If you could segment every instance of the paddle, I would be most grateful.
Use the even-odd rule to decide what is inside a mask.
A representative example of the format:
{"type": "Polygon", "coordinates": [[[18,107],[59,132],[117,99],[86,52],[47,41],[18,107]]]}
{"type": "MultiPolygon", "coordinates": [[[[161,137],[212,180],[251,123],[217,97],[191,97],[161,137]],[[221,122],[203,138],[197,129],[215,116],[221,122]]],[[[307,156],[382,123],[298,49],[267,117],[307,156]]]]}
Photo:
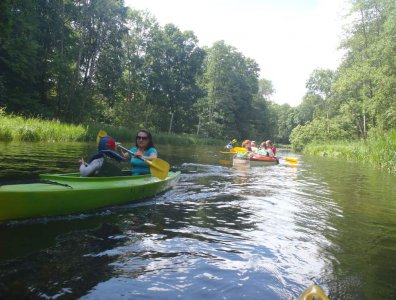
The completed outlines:
{"type": "Polygon", "coordinates": [[[246,153],[248,152],[246,148],[240,147],[234,147],[230,149],[230,152],[241,153],[246,153]]]}
{"type": "Polygon", "coordinates": [[[96,142],[99,144],[101,138],[105,137],[106,135],[107,137],[107,132],[103,130],[100,130],[98,133],[97,137],[96,138],[96,142]]]}
{"type": "Polygon", "coordinates": [[[230,151],[220,151],[221,153],[226,154],[232,154],[243,153],[243,154],[247,153],[247,149],[246,149],[242,147],[234,147],[230,149],[228,150],[230,151]]]}
{"type": "Polygon", "coordinates": [[[295,158],[290,157],[286,157],[282,159],[284,159],[284,160],[290,163],[297,164],[298,164],[298,160],[295,158]]]}
{"type": "MultiPolygon", "coordinates": [[[[145,157],[138,156],[138,158],[144,161],[148,164],[150,168],[150,172],[153,176],[158,178],[162,180],[166,178],[168,174],[170,167],[169,163],[161,159],[157,158],[156,158],[151,161],[144,158],[145,157]]],[[[106,136],[107,136],[107,132],[101,129],[98,133],[98,134],[96,139],[98,144],[99,143],[100,139],[106,136]]],[[[132,155],[134,155],[134,153],[129,150],[118,144],[117,147],[121,148],[122,149],[132,155]]]]}
{"type": "MultiPolygon", "coordinates": [[[[163,160],[158,158],[154,158],[152,161],[144,158],[143,156],[138,156],[136,157],[146,162],[150,167],[150,171],[153,176],[163,180],[167,177],[170,167],[169,163],[163,160]]],[[[132,155],[136,154],[131,151],[120,145],[117,145],[119,148],[127,152],[131,155],[132,155]]]]}

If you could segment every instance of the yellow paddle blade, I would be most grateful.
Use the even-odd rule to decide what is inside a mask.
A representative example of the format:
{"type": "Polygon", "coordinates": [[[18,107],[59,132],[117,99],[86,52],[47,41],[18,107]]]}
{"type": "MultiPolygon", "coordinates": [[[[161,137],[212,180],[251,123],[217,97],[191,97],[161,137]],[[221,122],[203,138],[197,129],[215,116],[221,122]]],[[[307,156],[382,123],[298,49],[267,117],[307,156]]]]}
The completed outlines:
{"type": "Polygon", "coordinates": [[[298,160],[296,158],[286,157],[285,156],[284,160],[291,163],[296,164],[298,163],[298,160]]]}
{"type": "Polygon", "coordinates": [[[234,148],[230,149],[230,152],[236,152],[243,153],[247,153],[247,149],[246,149],[242,147],[232,147],[234,148]]]}
{"type": "Polygon", "coordinates": [[[169,163],[161,159],[157,158],[156,158],[151,161],[146,159],[145,161],[150,167],[150,171],[152,175],[153,176],[158,178],[162,180],[166,178],[168,174],[170,167],[169,163]]]}
{"type": "Polygon", "coordinates": [[[107,132],[103,130],[100,130],[98,133],[96,140],[98,144],[100,140],[100,139],[106,136],[107,136],[107,132]]]}

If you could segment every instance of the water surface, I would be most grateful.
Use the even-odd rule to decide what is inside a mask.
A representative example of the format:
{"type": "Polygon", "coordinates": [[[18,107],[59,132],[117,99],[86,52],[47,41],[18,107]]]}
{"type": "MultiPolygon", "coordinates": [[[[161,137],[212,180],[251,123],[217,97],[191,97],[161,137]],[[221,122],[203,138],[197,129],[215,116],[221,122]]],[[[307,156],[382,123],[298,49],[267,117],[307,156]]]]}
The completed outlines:
{"type": "MultiPolygon", "coordinates": [[[[337,160],[298,155],[281,150],[280,155],[299,158],[297,167],[281,161],[280,165],[238,170],[232,168],[229,159],[214,146],[159,146],[160,156],[172,164],[174,170],[182,170],[182,175],[174,189],[153,198],[131,204],[75,215],[6,222],[0,223],[0,298],[73,299],[296,299],[306,287],[315,282],[321,285],[332,299],[396,299],[396,178],[358,163],[349,163],[337,160]]],[[[95,144],[77,143],[70,144],[2,143],[0,147],[0,179],[2,183],[37,179],[39,172],[69,172],[77,170],[79,156],[89,157],[95,148],[95,144]]]]}

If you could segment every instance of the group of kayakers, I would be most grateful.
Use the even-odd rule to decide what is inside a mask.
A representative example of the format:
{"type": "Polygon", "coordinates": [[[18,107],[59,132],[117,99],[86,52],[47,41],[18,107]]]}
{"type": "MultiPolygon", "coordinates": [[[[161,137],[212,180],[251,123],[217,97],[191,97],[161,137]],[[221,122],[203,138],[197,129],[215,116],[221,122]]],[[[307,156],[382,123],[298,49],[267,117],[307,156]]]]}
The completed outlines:
{"type": "MultiPolygon", "coordinates": [[[[145,129],[141,129],[137,131],[135,139],[135,145],[127,152],[110,136],[101,136],[98,145],[98,151],[92,156],[88,162],[85,162],[83,158],[79,160],[80,166],[80,175],[84,177],[91,176],[117,176],[122,175],[121,169],[119,163],[123,161],[129,161],[131,165],[131,175],[139,175],[150,174],[150,166],[143,160],[152,160],[158,157],[158,152],[154,145],[151,133],[145,129]]],[[[247,150],[245,154],[249,156],[256,154],[272,157],[276,157],[276,149],[271,140],[263,141],[258,147],[254,140],[245,139],[242,143],[242,147],[247,150]]],[[[232,139],[226,146],[226,149],[232,149],[237,142],[236,139],[232,139]]]]}
{"type": "MultiPolygon", "coordinates": [[[[262,156],[276,157],[276,148],[273,144],[271,140],[269,140],[263,141],[258,147],[256,141],[248,139],[247,139],[242,142],[242,143],[241,147],[247,150],[247,155],[249,156],[255,154],[264,155],[262,156]]],[[[236,140],[234,139],[228,143],[226,147],[227,149],[231,149],[233,144],[235,144],[236,140]],[[231,144],[231,148],[230,147],[231,144]]]]}
{"type": "Polygon", "coordinates": [[[79,160],[80,166],[80,175],[84,177],[91,176],[118,176],[122,174],[120,165],[119,164],[120,162],[129,160],[132,168],[130,173],[133,175],[139,175],[150,174],[150,167],[142,158],[146,160],[152,160],[157,158],[158,153],[154,145],[151,133],[145,129],[141,129],[137,131],[135,139],[135,146],[131,148],[129,152],[124,151],[120,145],[110,136],[101,137],[98,144],[98,151],[92,156],[88,162],[85,162],[83,158],[79,160]]]}

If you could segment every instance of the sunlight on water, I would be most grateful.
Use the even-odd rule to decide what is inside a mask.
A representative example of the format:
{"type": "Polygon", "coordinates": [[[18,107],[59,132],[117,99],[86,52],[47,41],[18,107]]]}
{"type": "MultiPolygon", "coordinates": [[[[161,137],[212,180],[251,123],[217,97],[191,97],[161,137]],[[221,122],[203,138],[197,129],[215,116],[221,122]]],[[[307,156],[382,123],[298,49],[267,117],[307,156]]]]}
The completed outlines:
{"type": "MultiPolygon", "coordinates": [[[[186,148],[166,153],[167,147],[163,147],[163,158],[171,162],[174,168],[183,171],[180,180],[172,190],[145,201],[74,216],[56,217],[37,220],[10,222],[0,227],[0,241],[7,244],[0,254],[0,296],[25,293],[36,296],[35,291],[47,297],[66,297],[88,299],[223,299],[296,299],[306,287],[315,282],[321,285],[332,299],[360,299],[395,298],[394,279],[396,275],[396,194],[394,177],[373,171],[368,173],[364,166],[298,155],[299,165],[294,165],[283,162],[277,165],[236,169],[231,167],[228,160],[212,151],[210,156],[202,154],[203,149],[186,148]],[[29,286],[30,293],[20,287],[29,286]],[[38,273],[39,278],[28,274],[38,273]]],[[[94,145],[84,148],[78,145],[62,152],[65,160],[54,159],[53,164],[60,166],[73,162],[75,157],[88,152],[94,145]]],[[[46,162],[46,158],[25,146],[28,153],[36,153],[33,165],[38,168],[38,161],[46,162]]],[[[56,152],[56,148],[48,149],[48,153],[56,152]]]]}

